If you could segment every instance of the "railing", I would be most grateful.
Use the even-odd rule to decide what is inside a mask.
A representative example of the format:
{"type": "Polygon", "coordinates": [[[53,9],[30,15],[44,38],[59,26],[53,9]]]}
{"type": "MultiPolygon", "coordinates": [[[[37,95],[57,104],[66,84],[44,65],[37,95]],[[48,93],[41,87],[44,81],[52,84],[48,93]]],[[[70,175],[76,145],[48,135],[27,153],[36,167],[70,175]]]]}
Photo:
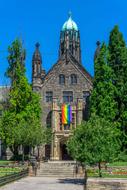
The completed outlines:
{"type": "Polygon", "coordinates": [[[27,167],[26,169],[24,169],[16,173],[12,172],[14,173],[10,172],[6,172],[8,173],[4,175],[5,176],[0,177],[0,186],[4,185],[11,182],[22,178],[28,176],[29,170],[27,167]]]}

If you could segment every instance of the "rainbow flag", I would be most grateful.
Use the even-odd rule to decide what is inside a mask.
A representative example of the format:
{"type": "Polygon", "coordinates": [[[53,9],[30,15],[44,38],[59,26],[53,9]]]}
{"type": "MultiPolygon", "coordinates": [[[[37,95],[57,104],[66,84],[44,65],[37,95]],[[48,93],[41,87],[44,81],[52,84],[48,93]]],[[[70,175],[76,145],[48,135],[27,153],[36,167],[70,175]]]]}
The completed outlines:
{"type": "Polygon", "coordinates": [[[72,107],[69,105],[64,105],[66,104],[62,105],[62,124],[70,124],[72,121],[72,107]]]}

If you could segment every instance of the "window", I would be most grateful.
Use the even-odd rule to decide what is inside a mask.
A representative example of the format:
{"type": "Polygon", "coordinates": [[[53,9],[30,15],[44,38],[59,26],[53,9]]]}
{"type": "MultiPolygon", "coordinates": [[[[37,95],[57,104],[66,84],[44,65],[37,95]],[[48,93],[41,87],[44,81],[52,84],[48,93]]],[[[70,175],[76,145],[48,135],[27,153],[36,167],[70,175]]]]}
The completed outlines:
{"type": "Polygon", "coordinates": [[[46,94],[46,102],[51,102],[53,97],[53,92],[51,91],[47,91],[46,94]]]}
{"type": "Polygon", "coordinates": [[[75,115],[76,114],[72,113],[72,128],[75,128],[75,115]]]}
{"type": "Polygon", "coordinates": [[[62,129],[62,114],[60,112],[59,117],[59,125],[61,131],[62,129]]]}
{"type": "Polygon", "coordinates": [[[73,102],[73,92],[71,91],[64,91],[63,94],[63,102],[66,103],[73,102]]]}
{"type": "Polygon", "coordinates": [[[86,102],[88,101],[90,94],[90,92],[86,91],[84,91],[83,94],[83,101],[86,102]]]}
{"type": "Polygon", "coordinates": [[[77,84],[77,76],[74,74],[72,74],[71,77],[71,84],[77,84]]]}
{"type": "Polygon", "coordinates": [[[65,130],[65,131],[68,130],[76,128],[75,127],[75,120],[76,114],[74,113],[72,113],[72,123],[70,124],[62,124],[62,115],[60,112],[59,117],[59,129],[60,131],[65,130]]]}
{"type": "Polygon", "coordinates": [[[47,116],[46,120],[46,124],[48,128],[51,128],[52,116],[52,112],[50,111],[47,116]]]}
{"type": "Polygon", "coordinates": [[[38,74],[42,73],[41,72],[41,68],[39,63],[38,65],[38,74]]]}
{"type": "Polygon", "coordinates": [[[69,130],[70,130],[70,124],[65,124],[64,127],[64,131],[69,130]]]}
{"type": "Polygon", "coordinates": [[[90,103],[89,102],[90,92],[88,91],[84,91],[83,94],[83,100],[85,103],[85,107],[83,109],[83,120],[88,121],[89,117],[90,103]]]}
{"type": "Polygon", "coordinates": [[[59,84],[62,84],[60,85],[65,84],[65,76],[62,74],[60,74],[59,77],[59,84]]]}

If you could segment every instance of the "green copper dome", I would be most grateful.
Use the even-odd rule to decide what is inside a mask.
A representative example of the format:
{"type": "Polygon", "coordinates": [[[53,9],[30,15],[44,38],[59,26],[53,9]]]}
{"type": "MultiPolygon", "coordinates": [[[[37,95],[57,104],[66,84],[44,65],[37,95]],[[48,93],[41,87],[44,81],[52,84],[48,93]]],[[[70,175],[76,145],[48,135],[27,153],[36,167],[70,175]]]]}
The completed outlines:
{"type": "Polygon", "coordinates": [[[72,20],[72,16],[70,12],[69,14],[69,18],[64,24],[62,28],[62,31],[71,30],[73,30],[78,31],[78,27],[76,23],[72,20]]]}

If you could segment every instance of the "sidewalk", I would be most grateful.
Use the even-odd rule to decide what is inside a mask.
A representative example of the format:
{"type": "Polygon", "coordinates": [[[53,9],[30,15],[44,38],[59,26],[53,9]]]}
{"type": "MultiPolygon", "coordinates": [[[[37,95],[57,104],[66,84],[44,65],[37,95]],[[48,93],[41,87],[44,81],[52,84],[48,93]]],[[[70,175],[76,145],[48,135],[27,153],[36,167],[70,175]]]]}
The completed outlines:
{"type": "MultiPolygon", "coordinates": [[[[6,185],[0,188],[0,190],[83,190],[83,179],[77,179],[77,180],[66,178],[68,179],[60,179],[49,177],[51,178],[45,177],[27,177],[20,180],[6,185]]],[[[127,179],[121,179],[99,178],[89,178],[88,181],[88,185],[90,190],[98,190],[103,189],[107,190],[111,189],[120,190],[127,190],[127,179]]]]}
{"type": "Polygon", "coordinates": [[[73,179],[71,180],[68,179],[64,180],[61,179],[61,180],[54,178],[35,177],[27,177],[25,178],[24,178],[20,180],[6,185],[0,188],[0,190],[83,190],[82,184],[80,183],[78,183],[76,184],[73,179]]]}

